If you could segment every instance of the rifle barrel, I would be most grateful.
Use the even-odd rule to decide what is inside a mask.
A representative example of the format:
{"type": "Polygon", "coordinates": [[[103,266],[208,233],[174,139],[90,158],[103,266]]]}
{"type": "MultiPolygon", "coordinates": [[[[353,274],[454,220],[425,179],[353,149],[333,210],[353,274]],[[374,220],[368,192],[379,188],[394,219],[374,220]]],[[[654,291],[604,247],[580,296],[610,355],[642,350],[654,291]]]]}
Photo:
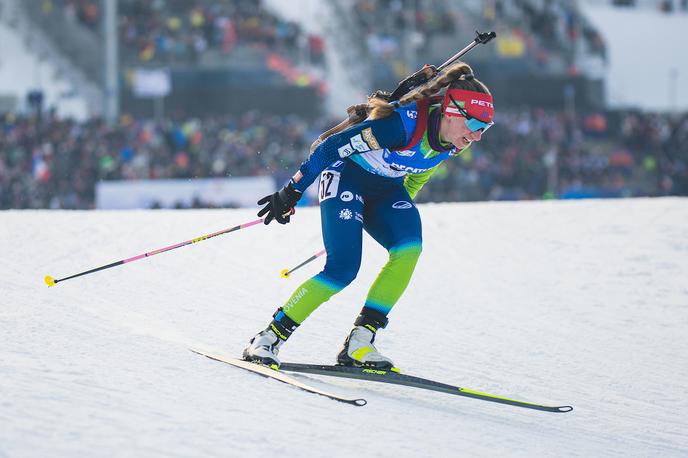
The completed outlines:
{"type": "Polygon", "coordinates": [[[441,70],[452,63],[457,60],[471,50],[471,49],[479,44],[485,44],[497,36],[494,31],[481,33],[476,31],[477,36],[473,41],[464,48],[438,67],[438,70],[441,70]]]}

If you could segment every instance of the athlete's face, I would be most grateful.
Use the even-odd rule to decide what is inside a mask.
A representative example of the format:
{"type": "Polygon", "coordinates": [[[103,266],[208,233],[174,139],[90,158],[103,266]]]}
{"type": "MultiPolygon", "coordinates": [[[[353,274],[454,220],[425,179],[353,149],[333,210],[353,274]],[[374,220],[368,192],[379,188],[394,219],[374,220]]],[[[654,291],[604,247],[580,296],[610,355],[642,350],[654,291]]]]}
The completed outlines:
{"type": "Polygon", "coordinates": [[[474,141],[481,141],[482,130],[477,130],[473,132],[466,126],[466,119],[462,116],[443,116],[440,125],[440,134],[443,141],[447,141],[451,143],[459,150],[465,149],[467,147],[474,141]]]}

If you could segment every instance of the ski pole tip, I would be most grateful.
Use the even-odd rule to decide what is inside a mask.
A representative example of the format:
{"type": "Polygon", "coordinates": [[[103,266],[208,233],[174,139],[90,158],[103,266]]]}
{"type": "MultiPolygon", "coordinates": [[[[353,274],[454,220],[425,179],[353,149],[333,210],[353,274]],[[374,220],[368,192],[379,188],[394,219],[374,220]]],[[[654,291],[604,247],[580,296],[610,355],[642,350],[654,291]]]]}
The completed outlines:
{"type": "Polygon", "coordinates": [[[289,269],[283,269],[281,272],[281,278],[288,278],[290,275],[289,269]]]}
{"type": "Polygon", "coordinates": [[[54,286],[56,282],[54,278],[48,275],[46,275],[44,279],[44,281],[48,287],[50,287],[54,286]]]}

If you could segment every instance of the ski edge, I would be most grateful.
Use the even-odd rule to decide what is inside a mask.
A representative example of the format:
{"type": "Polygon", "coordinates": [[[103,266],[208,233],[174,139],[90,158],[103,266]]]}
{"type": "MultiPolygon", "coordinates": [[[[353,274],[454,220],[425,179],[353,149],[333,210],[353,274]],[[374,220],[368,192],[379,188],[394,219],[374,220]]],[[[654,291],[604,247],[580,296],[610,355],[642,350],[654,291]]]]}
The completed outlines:
{"type": "Polygon", "coordinates": [[[362,368],[351,368],[340,366],[305,364],[284,362],[279,369],[288,372],[305,373],[318,375],[338,377],[399,385],[456,395],[487,401],[547,412],[562,413],[573,411],[573,407],[568,405],[562,406],[553,406],[522,401],[438,382],[423,378],[390,371],[362,368]]]}
{"type": "Polygon", "coordinates": [[[360,398],[356,398],[340,395],[314,387],[295,379],[288,375],[265,365],[260,364],[247,361],[237,358],[230,357],[203,350],[196,348],[189,348],[190,351],[210,359],[237,367],[267,378],[270,378],[295,387],[304,391],[326,397],[333,400],[356,406],[366,406],[367,400],[360,398]]]}

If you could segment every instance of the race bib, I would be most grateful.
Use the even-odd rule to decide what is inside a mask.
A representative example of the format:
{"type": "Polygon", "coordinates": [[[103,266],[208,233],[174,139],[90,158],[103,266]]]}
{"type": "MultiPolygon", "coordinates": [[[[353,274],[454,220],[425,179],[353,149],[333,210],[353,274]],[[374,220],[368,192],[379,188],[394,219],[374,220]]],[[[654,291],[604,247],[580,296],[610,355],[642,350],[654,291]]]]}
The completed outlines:
{"type": "Polygon", "coordinates": [[[338,196],[338,189],[340,178],[340,172],[330,170],[326,170],[321,173],[320,181],[319,186],[319,202],[322,202],[326,200],[338,196]]]}

